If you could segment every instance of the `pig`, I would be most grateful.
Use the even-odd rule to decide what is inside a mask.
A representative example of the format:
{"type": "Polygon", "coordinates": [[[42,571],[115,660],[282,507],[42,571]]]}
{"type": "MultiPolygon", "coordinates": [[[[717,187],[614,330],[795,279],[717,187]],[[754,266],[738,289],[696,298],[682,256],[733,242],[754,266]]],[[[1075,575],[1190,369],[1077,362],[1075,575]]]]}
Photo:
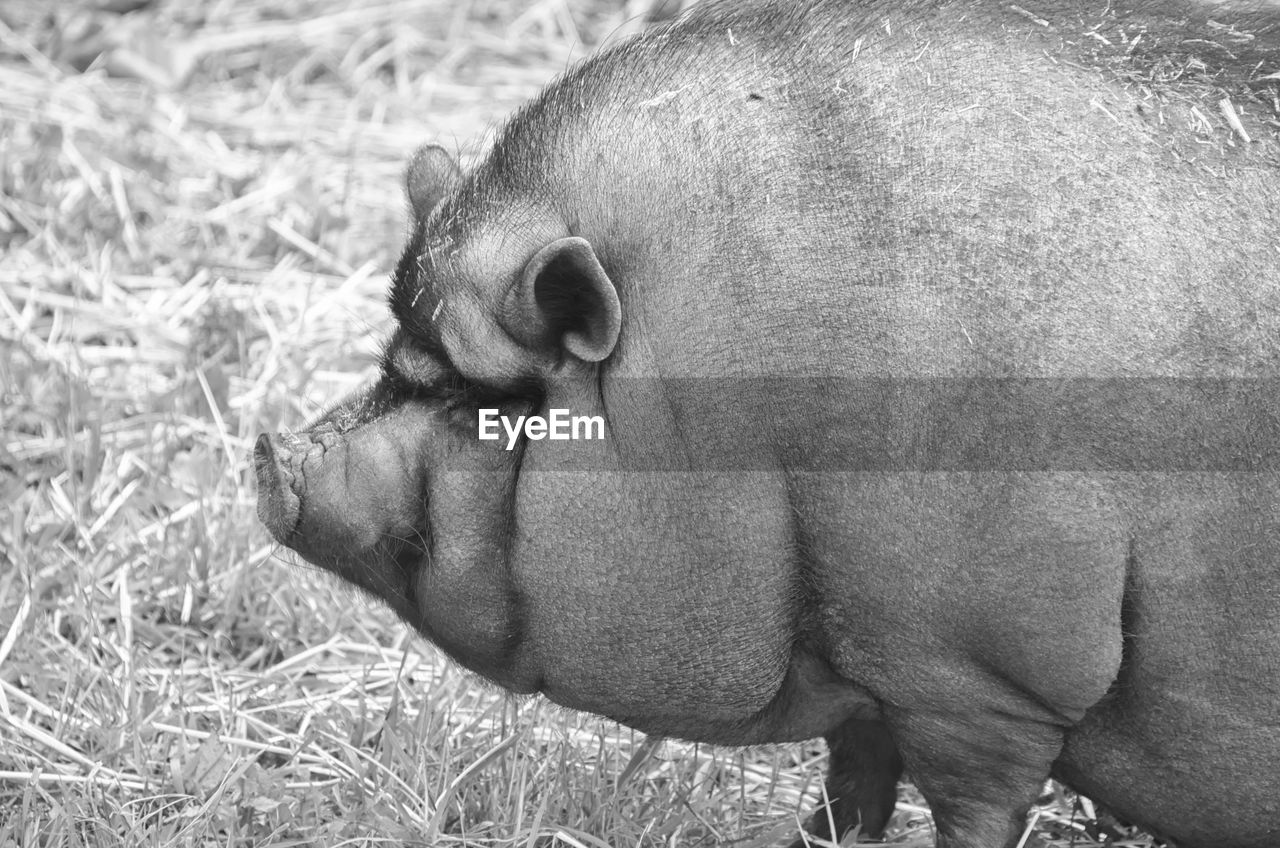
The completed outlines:
{"type": "Polygon", "coordinates": [[[299,433],[260,436],[255,449],[261,520],[278,542],[378,599],[460,664],[497,684],[660,735],[731,746],[826,738],[830,811],[814,817],[815,835],[883,834],[904,773],[930,803],[940,848],[1015,846],[1030,806],[1051,776],[1183,848],[1280,846],[1280,311],[1280,145],[1277,141],[1280,13],[1168,2],[739,0],[709,3],[574,66],[508,121],[485,156],[465,172],[438,146],[420,149],[406,170],[413,229],[390,284],[394,323],[377,381],[299,433]],[[554,439],[524,423],[511,439],[480,439],[479,419],[527,422],[560,410],[603,420],[601,438],[554,439]]]}

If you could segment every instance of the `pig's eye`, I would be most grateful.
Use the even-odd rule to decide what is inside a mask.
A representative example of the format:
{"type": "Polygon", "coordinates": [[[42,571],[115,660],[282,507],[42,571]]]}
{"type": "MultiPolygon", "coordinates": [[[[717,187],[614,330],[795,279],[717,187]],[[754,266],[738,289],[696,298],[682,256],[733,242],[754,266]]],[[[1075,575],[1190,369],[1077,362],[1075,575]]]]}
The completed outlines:
{"type": "Polygon", "coordinates": [[[475,383],[466,379],[449,364],[401,339],[396,339],[388,348],[383,357],[383,372],[396,392],[424,399],[442,401],[451,413],[456,409],[475,411],[479,406],[500,404],[512,400],[511,392],[475,383]]]}
{"type": "Polygon", "coordinates": [[[401,339],[395,339],[384,354],[383,363],[384,373],[400,388],[417,393],[426,393],[439,384],[447,382],[455,374],[435,358],[401,339]]]}
{"type": "Polygon", "coordinates": [[[417,343],[402,332],[397,332],[388,343],[382,358],[383,373],[395,392],[423,399],[443,401],[451,416],[456,411],[473,416],[480,406],[502,406],[508,404],[524,404],[539,400],[542,388],[534,382],[501,388],[477,383],[462,376],[443,354],[417,343]]]}
{"type": "Polygon", "coordinates": [[[473,412],[480,406],[496,406],[516,402],[521,402],[525,399],[523,395],[514,395],[510,392],[478,384],[467,380],[456,373],[453,379],[441,386],[441,396],[450,410],[463,409],[473,412]]]}

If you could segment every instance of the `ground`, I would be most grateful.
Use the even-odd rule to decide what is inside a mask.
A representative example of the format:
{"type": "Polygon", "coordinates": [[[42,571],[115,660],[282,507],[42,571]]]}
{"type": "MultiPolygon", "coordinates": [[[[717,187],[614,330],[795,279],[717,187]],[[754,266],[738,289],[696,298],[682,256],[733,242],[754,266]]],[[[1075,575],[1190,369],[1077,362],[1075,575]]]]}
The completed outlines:
{"type": "MultiPolygon", "coordinates": [[[[632,28],[620,0],[405,0],[367,4],[348,0],[239,0],[194,4],[170,0],[7,0],[0,10],[0,393],[0,722],[0,846],[346,845],[777,845],[820,800],[825,757],[820,743],[741,751],[664,742],[533,699],[513,700],[456,669],[376,606],[279,551],[256,521],[251,449],[257,432],[296,426],[369,376],[388,322],[384,290],[407,224],[399,186],[403,164],[417,144],[437,140],[471,160],[502,116],[599,41],[632,28]]],[[[1093,806],[1050,786],[1028,829],[1028,845],[1097,846],[1093,806]]],[[[926,809],[906,786],[889,842],[920,847],[933,843],[926,809]]],[[[1151,846],[1137,835],[1114,845],[1151,846]]]]}

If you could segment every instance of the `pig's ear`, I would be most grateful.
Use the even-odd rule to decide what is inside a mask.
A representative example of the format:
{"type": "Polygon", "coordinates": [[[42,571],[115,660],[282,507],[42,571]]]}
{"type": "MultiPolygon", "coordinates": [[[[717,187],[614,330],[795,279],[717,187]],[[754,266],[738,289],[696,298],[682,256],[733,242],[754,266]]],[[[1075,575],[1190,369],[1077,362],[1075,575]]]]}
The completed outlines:
{"type": "Polygon", "coordinates": [[[436,145],[425,145],[416,151],[407,168],[405,178],[406,190],[413,214],[417,219],[426,218],[444,196],[458,184],[462,176],[459,167],[447,151],[436,145]]]}
{"type": "Polygon", "coordinates": [[[548,244],[530,259],[517,282],[508,293],[504,310],[508,329],[516,339],[536,349],[560,348],[587,362],[599,362],[608,357],[616,346],[621,326],[621,309],[617,291],[602,267],[590,243],[580,237],[566,237],[548,244]]]}

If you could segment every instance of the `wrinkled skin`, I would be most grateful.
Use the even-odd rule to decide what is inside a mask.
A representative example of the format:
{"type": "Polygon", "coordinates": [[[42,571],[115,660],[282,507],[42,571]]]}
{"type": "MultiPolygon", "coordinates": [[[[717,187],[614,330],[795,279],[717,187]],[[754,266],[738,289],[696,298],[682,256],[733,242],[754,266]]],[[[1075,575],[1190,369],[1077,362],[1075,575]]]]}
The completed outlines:
{"type": "MultiPolygon", "coordinates": [[[[393,333],[379,382],[301,434],[259,439],[260,515],[277,540],[378,597],[460,663],[516,692],[530,692],[655,733],[730,745],[826,737],[832,752],[828,789],[836,830],[883,831],[904,768],[930,803],[943,848],[1015,845],[1028,807],[1050,774],[1183,847],[1280,845],[1280,434],[1271,381],[1280,369],[1280,151],[1263,105],[1233,93],[1249,145],[1222,119],[1218,99],[1277,69],[1277,16],[1246,19],[1215,4],[1214,20],[1256,35],[1247,41],[1172,2],[1131,13],[1125,4],[828,2],[700,4],[691,15],[582,64],[511,120],[489,155],[465,175],[436,147],[419,152],[407,175],[416,225],[392,285],[393,333]],[[608,420],[603,441],[478,441],[479,407],[517,414],[560,408],[608,420]],[[1187,73],[1151,84],[1152,68],[1186,67],[1190,43],[1219,89],[1187,73]]],[[[813,830],[829,836],[825,810],[813,830]]]]}

